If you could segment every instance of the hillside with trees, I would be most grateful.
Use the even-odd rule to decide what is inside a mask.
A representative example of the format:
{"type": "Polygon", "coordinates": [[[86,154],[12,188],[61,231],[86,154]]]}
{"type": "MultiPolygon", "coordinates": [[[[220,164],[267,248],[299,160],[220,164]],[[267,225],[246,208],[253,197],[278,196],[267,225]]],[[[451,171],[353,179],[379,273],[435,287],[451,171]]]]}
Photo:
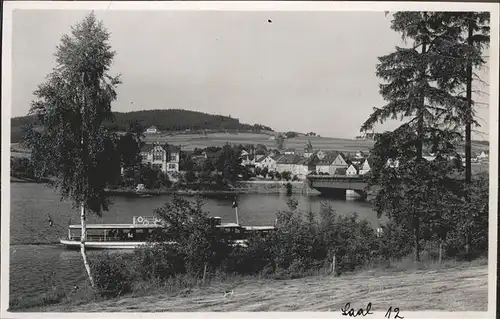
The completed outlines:
{"type": "MultiPolygon", "coordinates": [[[[146,110],[122,113],[123,112],[113,112],[114,119],[112,123],[107,123],[108,127],[113,128],[119,131],[127,131],[131,122],[137,121],[145,128],[154,126],[161,131],[183,131],[187,130],[196,131],[202,130],[215,131],[249,131],[253,132],[270,131],[274,131],[270,127],[259,124],[250,124],[240,123],[239,119],[226,116],[209,114],[200,112],[177,109],[167,109],[165,110],[146,110]]],[[[23,132],[22,127],[27,124],[33,123],[36,119],[31,116],[11,118],[11,142],[19,142],[22,137],[23,132]]]]}

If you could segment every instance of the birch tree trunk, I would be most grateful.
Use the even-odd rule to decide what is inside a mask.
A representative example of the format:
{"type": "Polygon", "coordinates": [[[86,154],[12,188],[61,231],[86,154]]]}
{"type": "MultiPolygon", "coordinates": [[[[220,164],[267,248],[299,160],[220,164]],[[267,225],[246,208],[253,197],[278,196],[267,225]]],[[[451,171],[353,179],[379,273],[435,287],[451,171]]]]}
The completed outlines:
{"type": "Polygon", "coordinates": [[[86,222],[86,215],[85,208],[84,204],[81,204],[81,240],[80,249],[83,260],[84,265],[92,288],[94,290],[95,288],[94,279],[92,275],[91,269],[88,261],[87,256],[85,245],[86,237],[87,237],[86,222]]]}

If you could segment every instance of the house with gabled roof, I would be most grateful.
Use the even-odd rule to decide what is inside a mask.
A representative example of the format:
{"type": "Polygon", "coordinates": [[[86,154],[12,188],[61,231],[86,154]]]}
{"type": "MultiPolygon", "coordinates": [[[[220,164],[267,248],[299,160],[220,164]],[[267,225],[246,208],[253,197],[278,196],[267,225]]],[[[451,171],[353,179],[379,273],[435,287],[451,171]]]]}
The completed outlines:
{"type": "Polygon", "coordinates": [[[159,169],[165,173],[179,172],[180,153],[180,147],[178,146],[166,144],[154,143],[156,144],[146,144],[141,148],[140,153],[142,160],[142,164],[149,164],[159,169]]]}
{"type": "Polygon", "coordinates": [[[282,157],[280,156],[282,155],[277,155],[271,156],[273,155],[269,155],[260,158],[255,161],[255,166],[260,168],[262,169],[267,168],[269,172],[270,171],[276,171],[277,169],[277,160],[282,157]]]}
{"type": "Polygon", "coordinates": [[[352,163],[351,163],[346,170],[345,175],[350,176],[355,176],[359,175],[359,170],[357,165],[352,163]]]}
{"type": "Polygon", "coordinates": [[[485,159],[489,157],[489,152],[487,151],[480,151],[482,152],[478,155],[477,156],[478,159],[485,159]]]}
{"type": "Polygon", "coordinates": [[[276,163],[276,170],[281,173],[287,171],[291,172],[294,170],[294,166],[298,164],[303,158],[299,155],[295,154],[285,154],[278,159],[276,163]]]}
{"type": "Polygon", "coordinates": [[[305,163],[308,167],[308,171],[310,172],[314,171],[318,173],[326,173],[332,175],[334,174],[337,168],[347,168],[348,165],[345,154],[339,151],[334,150],[330,151],[324,151],[320,150],[315,152],[309,157],[305,163]]]}
{"type": "MultiPolygon", "coordinates": [[[[373,167],[373,158],[372,156],[368,156],[362,164],[360,168],[359,169],[359,175],[363,175],[369,172],[373,167]]],[[[386,167],[394,168],[398,168],[400,163],[398,159],[388,159],[386,162],[386,167]]]]}
{"type": "Polygon", "coordinates": [[[370,156],[368,156],[363,162],[359,170],[359,174],[362,175],[363,175],[371,171],[373,164],[373,158],[370,156]]]}
{"type": "Polygon", "coordinates": [[[300,179],[304,179],[308,172],[308,168],[306,163],[308,159],[304,158],[298,154],[285,154],[278,159],[276,163],[276,171],[281,173],[286,172],[290,172],[294,177],[295,175],[300,179]]]}
{"type": "Polygon", "coordinates": [[[242,166],[246,166],[255,165],[255,156],[252,154],[248,154],[241,157],[242,160],[241,163],[242,166]]]}

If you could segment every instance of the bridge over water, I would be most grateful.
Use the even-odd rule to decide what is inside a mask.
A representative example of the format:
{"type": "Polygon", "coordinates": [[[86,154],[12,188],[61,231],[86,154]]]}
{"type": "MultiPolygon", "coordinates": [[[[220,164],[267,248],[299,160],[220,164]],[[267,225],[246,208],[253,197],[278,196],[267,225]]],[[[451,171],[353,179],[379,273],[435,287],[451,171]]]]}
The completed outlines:
{"type": "Polygon", "coordinates": [[[359,194],[362,198],[366,198],[367,195],[365,189],[367,185],[366,178],[358,175],[354,176],[338,176],[332,175],[328,176],[322,175],[310,175],[306,177],[308,178],[310,186],[325,195],[344,198],[346,197],[346,190],[351,190],[359,194]]]}

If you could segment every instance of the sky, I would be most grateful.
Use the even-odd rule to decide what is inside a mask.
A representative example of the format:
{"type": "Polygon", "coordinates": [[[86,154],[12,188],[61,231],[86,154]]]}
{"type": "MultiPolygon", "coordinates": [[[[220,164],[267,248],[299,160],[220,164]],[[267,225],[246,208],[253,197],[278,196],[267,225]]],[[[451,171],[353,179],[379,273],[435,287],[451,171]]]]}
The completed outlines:
{"type": "MultiPolygon", "coordinates": [[[[123,82],[118,88],[118,98],[113,105],[113,111],[124,112],[147,109],[179,108],[235,117],[244,123],[268,125],[277,131],[315,132],[323,137],[354,138],[374,107],[380,107],[385,104],[378,91],[379,80],[374,73],[378,57],[393,52],[396,46],[405,46],[399,34],[390,29],[390,17],[381,12],[324,12],[176,11],[120,11],[111,10],[94,12],[111,34],[110,43],[116,54],[111,74],[121,73],[123,82]]],[[[18,10],[13,13],[12,74],[12,116],[25,116],[34,97],[32,93],[54,66],[54,53],[62,35],[71,33],[71,26],[82,20],[89,11],[65,10],[18,10]]],[[[482,105],[478,110],[482,132],[488,132],[488,107],[482,105]]],[[[398,123],[393,122],[375,126],[375,132],[394,128],[398,123]]],[[[487,134],[474,134],[475,139],[488,139],[487,134]]],[[[488,82],[489,72],[480,73],[488,82]]],[[[487,102],[488,96],[480,96],[481,102],[487,102]]]]}

